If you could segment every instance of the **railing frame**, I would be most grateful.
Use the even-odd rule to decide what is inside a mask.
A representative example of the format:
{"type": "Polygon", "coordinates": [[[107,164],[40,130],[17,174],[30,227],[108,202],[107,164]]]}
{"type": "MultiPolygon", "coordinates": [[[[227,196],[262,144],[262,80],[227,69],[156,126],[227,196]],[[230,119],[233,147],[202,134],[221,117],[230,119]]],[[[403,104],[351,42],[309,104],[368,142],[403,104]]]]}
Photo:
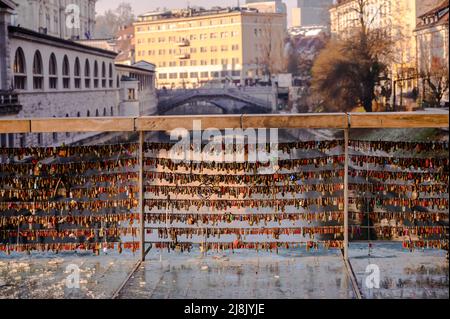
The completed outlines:
{"type": "Polygon", "coordinates": [[[202,128],[232,129],[261,128],[300,129],[339,129],[344,131],[345,147],[344,200],[344,260],[348,262],[348,199],[349,131],[353,128],[365,129],[388,128],[449,128],[449,112],[434,113],[422,112],[399,112],[397,113],[338,113],[294,114],[247,115],[249,114],[227,115],[162,116],[121,117],[87,118],[9,119],[0,119],[0,133],[52,133],[75,132],[139,132],[139,211],[141,220],[140,231],[140,252],[142,262],[149,251],[145,249],[144,204],[144,194],[143,157],[144,133],[148,131],[167,131],[178,128],[193,130],[193,120],[201,120],[202,128]]]}

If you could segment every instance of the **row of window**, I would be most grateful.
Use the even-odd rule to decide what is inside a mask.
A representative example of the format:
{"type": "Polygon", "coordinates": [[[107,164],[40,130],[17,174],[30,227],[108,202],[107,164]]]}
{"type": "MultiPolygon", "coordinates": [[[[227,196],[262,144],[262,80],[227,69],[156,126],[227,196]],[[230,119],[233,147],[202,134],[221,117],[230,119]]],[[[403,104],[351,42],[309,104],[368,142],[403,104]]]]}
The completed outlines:
{"type": "MultiPolygon", "coordinates": [[[[138,51],[138,55],[143,56],[157,56],[155,55],[165,56],[167,52],[170,55],[177,55],[189,53],[194,54],[198,52],[204,53],[208,52],[208,48],[207,47],[203,47],[195,48],[197,47],[192,47],[187,52],[181,49],[172,49],[146,50],[140,50],[138,51]]],[[[223,45],[219,48],[221,52],[225,52],[229,51],[229,46],[227,45],[223,45]]],[[[210,52],[218,52],[219,50],[218,46],[211,46],[210,48],[210,52]]],[[[231,46],[231,50],[233,51],[237,51],[239,50],[239,46],[240,45],[236,44],[231,46]]]]}
{"type": "Polygon", "coordinates": [[[199,72],[195,72],[167,73],[159,73],[157,77],[161,80],[166,79],[185,79],[189,78],[193,79],[204,78],[217,78],[230,76],[230,75],[234,77],[240,77],[241,75],[241,71],[237,70],[228,71],[224,70],[224,71],[199,72]]]}
{"type": "MultiPolygon", "coordinates": [[[[233,18],[227,19],[229,18],[223,18],[221,19],[214,19],[199,21],[184,22],[167,24],[151,25],[146,27],[142,26],[141,27],[137,27],[136,32],[148,31],[152,31],[171,30],[181,28],[188,28],[206,26],[211,25],[215,25],[232,24],[238,21],[233,18]]],[[[154,20],[150,17],[146,17],[141,20],[148,21],[154,20]]]]}
{"type": "MultiPolygon", "coordinates": [[[[26,89],[27,76],[25,55],[22,49],[18,48],[16,51],[13,65],[14,79],[14,88],[23,90],[26,89]]],[[[93,88],[99,88],[100,84],[102,88],[114,87],[113,78],[113,67],[111,62],[109,65],[108,80],[106,76],[106,63],[102,61],[101,72],[101,79],[99,79],[99,66],[97,61],[95,61],[93,71],[93,88]]],[[[44,71],[42,55],[37,49],[33,58],[32,72],[33,74],[33,89],[40,90],[44,88],[44,71]]],[[[58,75],[57,71],[58,65],[55,54],[51,53],[48,64],[48,81],[50,89],[58,89],[58,75]]],[[[64,55],[62,63],[62,89],[71,89],[71,81],[70,64],[67,55],[64,55]]],[[[81,88],[81,70],[80,59],[76,56],[73,67],[74,88],[78,89],[81,88]]],[[[84,65],[84,88],[91,88],[91,69],[89,60],[86,58],[84,65]]],[[[116,86],[119,86],[118,80],[116,86]]]]}
{"type": "Polygon", "coordinates": [[[199,66],[214,65],[228,65],[230,61],[232,65],[235,65],[240,63],[240,59],[238,58],[232,58],[231,60],[224,58],[226,59],[219,59],[215,58],[208,61],[209,60],[201,60],[199,61],[195,60],[185,61],[187,60],[182,60],[178,62],[176,61],[169,61],[171,62],[162,61],[158,63],[158,67],[173,67],[182,66],[180,67],[189,66],[194,66],[201,65],[199,66]]]}
{"type": "Polygon", "coordinates": [[[230,32],[217,32],[197,34],[192,34],[186,38],[173,36],[165,37],[157,37],[147,38],[146,42],[145,39],[138,39],[137,42],[139,44],[147,42],[147,43],[180,43],[188,40],[191,41],[200,40],[215,39],[219,39],[219,38],[223,39],[231,37],[235,37],[239,36],[239,31],[232,31],[230,32]]]}

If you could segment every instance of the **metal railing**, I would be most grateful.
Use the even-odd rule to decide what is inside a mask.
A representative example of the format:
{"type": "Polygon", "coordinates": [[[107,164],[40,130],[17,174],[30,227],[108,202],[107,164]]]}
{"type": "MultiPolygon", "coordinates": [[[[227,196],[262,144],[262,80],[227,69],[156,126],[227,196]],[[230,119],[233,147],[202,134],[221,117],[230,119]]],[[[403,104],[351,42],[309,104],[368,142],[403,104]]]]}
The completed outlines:
{"type": "Polygon", "coordinates": [[[135,117],[95,118],[5,119],[0,120],[0,133],[47,133],[70,132],[139,132],[139,211],[141,223],[140,238],[141,259],[145,260],[147,252],[145,248],[144,197],[144,133],[151,131],[168,131],[178,128],[183,128],[187,130],[194,130],[193,120],[202,120],[202,127],[207,128],[227,129],[266,128],[293,129],[334,129],[343,130],[345,142],[344,157],[345,155],[344,192],[344,259],[348,261],[349,225],[349,137],[350,129],[357,128],[449,128],[449,113],[415,113],[353,113],[272,115],[210,115],[188,116],[157,116],[135,117]]]}

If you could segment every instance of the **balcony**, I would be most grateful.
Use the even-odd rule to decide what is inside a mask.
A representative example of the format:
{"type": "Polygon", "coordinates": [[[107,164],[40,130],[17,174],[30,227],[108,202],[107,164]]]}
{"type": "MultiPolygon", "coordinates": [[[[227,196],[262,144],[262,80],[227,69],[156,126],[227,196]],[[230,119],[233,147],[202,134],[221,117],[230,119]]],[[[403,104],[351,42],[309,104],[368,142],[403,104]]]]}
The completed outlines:
{"type": "Polygon", "coordinates": [[[17,114],[21,111],[22,107],[19,103],[18,95],[16,94],[17,93],[0,91],[0,116],[13,115],[17,114]]]}
{"type": "Polygon", "coordinates": [[[186,47],[190,46],[190,41],[186,39],[184,39],[182,40],[178,42],[177,41],[177,46],[182,47],[186,47]]]}
{"type": "Polygon", "coordinates": [[[183,59],[181,60],[190,59],[190,54],[186,53],[178,55],[178,59],[183,59]]]}

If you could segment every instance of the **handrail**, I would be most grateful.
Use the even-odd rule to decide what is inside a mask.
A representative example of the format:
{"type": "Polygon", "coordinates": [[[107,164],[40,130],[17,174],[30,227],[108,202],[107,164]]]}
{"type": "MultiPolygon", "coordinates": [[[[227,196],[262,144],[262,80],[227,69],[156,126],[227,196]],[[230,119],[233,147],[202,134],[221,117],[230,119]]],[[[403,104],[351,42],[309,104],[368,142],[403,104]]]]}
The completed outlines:
{"type": "Polygon", "coordinates": [[[272,128],[299,129],[303,128],[314,129],[383,128],[449,128],[449,112],[434,113],[416,112],[400,112],[398,113],[337,113],[293,114],[277,114],[257,115],[247,114],[225,115],[189,115],[126,117],[70,118],[34,118],[30,119],[16,118],[0,119],[0,133],[41,133],[64,132],[127,132],[171,130],[177,128],[193,129],[193,120],[201,120],[202,128],[232,129],[241,128],[272,128]]]}

